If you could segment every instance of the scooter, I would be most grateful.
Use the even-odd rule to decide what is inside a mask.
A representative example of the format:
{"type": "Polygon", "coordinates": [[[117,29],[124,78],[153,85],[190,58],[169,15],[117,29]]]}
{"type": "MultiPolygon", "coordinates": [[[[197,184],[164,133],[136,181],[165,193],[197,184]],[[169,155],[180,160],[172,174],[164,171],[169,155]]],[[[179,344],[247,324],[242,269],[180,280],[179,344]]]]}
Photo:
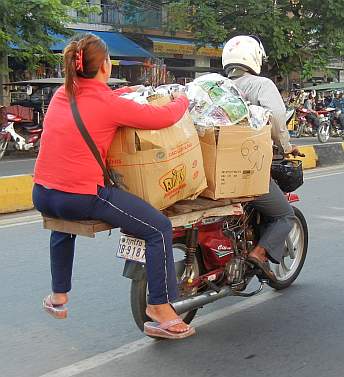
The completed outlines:
{"type": "Polygon", "coordinates": [[[27,151],[32,150],[37,153],[39,149],[41,136],[43,129],[40,125],[37,125],[31,122],[24,122],[21,117],[7,112],[5,122],[0,127],[0,159],[3,157],[6,151],[9,146],[16,150],[23,151],[27,151]]]}

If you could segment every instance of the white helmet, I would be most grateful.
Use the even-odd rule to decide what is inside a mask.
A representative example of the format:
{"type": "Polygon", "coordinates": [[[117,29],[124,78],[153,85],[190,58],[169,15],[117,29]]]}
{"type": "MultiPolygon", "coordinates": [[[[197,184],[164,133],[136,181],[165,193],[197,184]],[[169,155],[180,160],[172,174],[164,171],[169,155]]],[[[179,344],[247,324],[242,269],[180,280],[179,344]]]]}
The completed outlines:
{"type": "Polygon", "coordinates": [[[266,54],[263,46],[261,42],[258,37],[252,36],[237,36],[230,39],[225,45],[223,49],[222,56],[222,63],[224,70],[229,66],[237,66],[247,68],[254,73],[258,75],[260,74],[263,61],[264,58],[266,58],[266,54]]]}

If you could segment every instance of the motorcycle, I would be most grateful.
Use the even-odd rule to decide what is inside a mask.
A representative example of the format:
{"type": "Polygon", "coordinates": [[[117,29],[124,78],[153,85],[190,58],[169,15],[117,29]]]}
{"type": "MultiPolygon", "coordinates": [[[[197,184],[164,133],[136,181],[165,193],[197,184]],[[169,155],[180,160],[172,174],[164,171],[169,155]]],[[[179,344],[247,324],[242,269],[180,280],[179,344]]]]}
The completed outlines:
{"type": "Polygon", "coordinates": [[[341,110],[337,110],[333,108],[328,108],[323,111],[320,111],[321,114],[319,130],[318,131],[318,138],[319,142],[324,143],[328,141],[330,137],[341,137],[344,141],[344,132],[341,128],[339,121],[339,117],[341,116],[341,110]]]}
{"type": "Polygon", "coordinates": [[[302,136],[314,136],[316,135],[316,131],[314,129],[313,125],[307,120],[307,116],[310,112],[306,109],[301,107],[301,108],[296,109],[296,117],[294,126],[293,131],[291,135],[292,137],[299,138],[302,136]]]}
{"type": "Polygon", "coordinates": [[[39,149],[41,136],[43,129],[40,125],[36,125],[35,123],[31,122],[25,122],[21,116],[9,113],[5,113],[5,119],[0,127],[0,159],[3,157],[8,147],[11,147],[16,150],[23,151],[27,151],[32,150],[37,153],[39,149]]]}
{"type": "MultiPolygon", "coordinates": [[[[237,204],[230,215],[218,216],[203,216],[188,224],[174,226],[173,235],[173,248],[176,274],[180,298],[171,305],[187,324],[191,322],[200,308],[221,298],[231,296],[250,297],[260,292],[265,284],[277,290],[285,289],[291,285],[298,276],[303,266],[306,257],[308,244],[308,231],[306,221],[301,211],[294,206],[295,222],[285,244],[285,251],[281,264],[270,266],[275,273],[277,280],[271,281],[262,276],[262,272],[247,260],[247,256],[257,244],[262,224],[262,216],[250,206],[250,201],[237,204]],[[260,286],[247,292],[248,284],[257,275],[260,286]]],[[[145,246],[143,241],[124,234],[120,238],[117,256],[126,260],[123,272],[123,276],[131,279],[131,308],[133,317],[138,327],[143,331],[144,323],[149,320],[145,312],[147,304],[148,289],[144,263],[145,246]]],[[[299,201],[299,197],[294,193],[286,193],[286,197],[291,204],[299,201]]]]}

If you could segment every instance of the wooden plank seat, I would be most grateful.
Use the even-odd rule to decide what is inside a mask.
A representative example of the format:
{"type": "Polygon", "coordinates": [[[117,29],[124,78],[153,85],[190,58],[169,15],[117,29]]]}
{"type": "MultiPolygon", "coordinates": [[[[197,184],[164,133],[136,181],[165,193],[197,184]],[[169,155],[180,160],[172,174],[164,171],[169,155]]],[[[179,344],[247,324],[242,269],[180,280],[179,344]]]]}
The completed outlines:
{"type": "MultiPolygon", "coordinates": [[[[254,198],[227,199],[223,199],[215,201],[203,198],[196,198],[198,199],[180,201],[172,206],[162,211],[165,215],[169,217],[174,228],[184,226],[189,226],[198,222],[205,218],[217,216],[239,215],[243,213],[243,211],[241,203],[252,200],[254,198]]],[[[43,228],[58,231],[66,233],[80,235],[94,238],[97,232],[110,230],[114,227],[108,224],[98,220],[76,220],[72,221],[54,218],[43,215],[43,228]]]]}

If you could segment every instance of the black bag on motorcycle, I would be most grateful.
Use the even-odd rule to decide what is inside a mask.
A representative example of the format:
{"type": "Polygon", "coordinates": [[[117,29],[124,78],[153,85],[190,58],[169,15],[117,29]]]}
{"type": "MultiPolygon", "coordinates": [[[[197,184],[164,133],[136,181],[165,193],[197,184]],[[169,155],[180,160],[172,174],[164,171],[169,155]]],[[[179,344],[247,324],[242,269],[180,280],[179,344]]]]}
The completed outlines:
{"type": "Polygon", "coordinates": [[[271,175],[283,192],[288,193],[294,191],[298,188],[303,184],[303,176],[302,161],[298,160],[285,160],[281,161],[273,161],[271,168],[271,175]]]}

